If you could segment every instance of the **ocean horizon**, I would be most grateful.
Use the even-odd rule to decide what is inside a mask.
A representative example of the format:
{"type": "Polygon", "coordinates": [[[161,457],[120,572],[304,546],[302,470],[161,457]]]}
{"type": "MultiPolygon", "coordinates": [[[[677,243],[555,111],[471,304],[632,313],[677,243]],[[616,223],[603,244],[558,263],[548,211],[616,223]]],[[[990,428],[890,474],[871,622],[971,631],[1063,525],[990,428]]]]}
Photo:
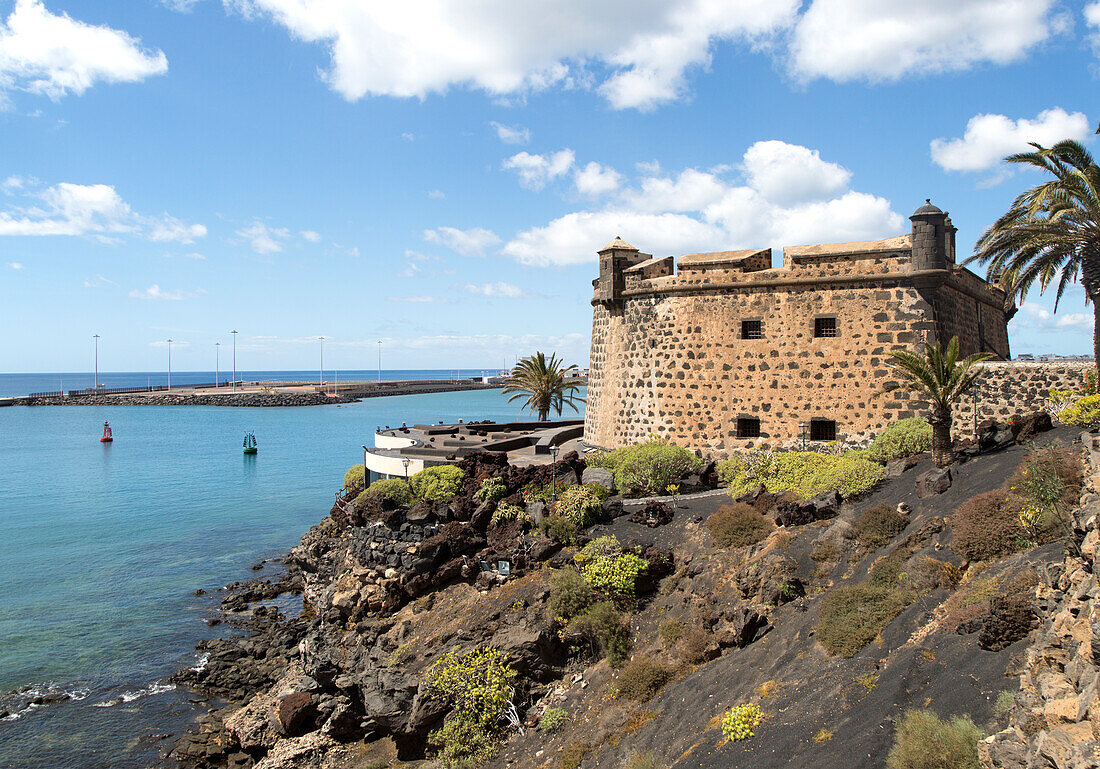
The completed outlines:
{"type": "Polygon", "coordinates": [[[151,735],[178,734],[199,714],[187,691],[175,689],[168,679],[179,669],[204,664],[194,647],[199,641],[234,631],[207,626],[203,620],[215,615],[224,584],[271,573],[272,565],[253,573],[251,565],[283,554],[328,513],[347,467],[362,462],[362,444],[371,445],[377,424],[525,418],[519,402],[510,403],[498,389],[473,391],[373,398],[350,404],[283,408],[89,406],[84,408],[11,406],[0,411],[0,521],[6,533],[0,544],[0,693],[0,766],[18,769],[77,766],[93,769],[135,769],[155,764],[164,742],[151,735]],[[259,455],[242,456],[241,436],[251,430],[258,436],[259,455]],[[104,420],[112,422],[114,444],[98,442],[104,420]],[[37,696],[46,700],[35,707],[28,703],[37,696]]]}

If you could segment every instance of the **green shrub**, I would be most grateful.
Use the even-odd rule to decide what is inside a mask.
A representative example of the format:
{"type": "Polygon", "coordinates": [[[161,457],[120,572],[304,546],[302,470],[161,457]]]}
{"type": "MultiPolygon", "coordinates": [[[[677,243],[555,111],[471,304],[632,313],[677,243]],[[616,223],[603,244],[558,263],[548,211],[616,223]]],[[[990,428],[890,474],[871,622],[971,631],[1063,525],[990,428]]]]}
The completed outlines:
{"type": "Polygon", "coordinates": [[[1019,515],[1023,505],[1021,500],[1002,488],[974,496],[962,504],[948,520],[953,533],[952,548],[958,553],[969,560],[986,560],[1009,554],[1027,546],[1026,533],[1020,522],[1019,515]]]}
{"type": "Polygon", "coordinates": [[[670,618],[660,623],[658,629],[658,633],[664,646],[667,648],[675,644],[683,636],[684,626],[682,620],[675,618],[670,618]]]}
{"type": "Polygon", "coordinates": [[[555,514],[569,518],[579,527],[583,527],[588,523],[599,517],[605,490],[596,484],[576,484],[567,487],[559,493],[554,510],[555,514]]]}
{"type": "Polygon", "coordinates": [[[414,474],[409,480],[416,498],[442,502],[448,501],[461,489],[464,473],[460,468],[452,465],[441,465],[426,468],[414,474]]]}
{"type": "Polygon", "coordinates": [[[356,496],[364,490],[365,486],[365,465],[354,465],[346,471],[344,478],[344,489],[348,496],[356,496]]]}
{"type": "Polygon", "coordinates": [[[762,541],[774,528],[773,521],[759,513],[751,506],[744,503],[735,503],[721,508],[707,519],[706,524],[715,544],[720,547],[742,547],[762,541]]]}
{"type": "Polygon", "coordinates": [[[361,503],[366,500],[374,498],[387,499],[399,505],[410,505],[413,500],[412,490],[408,482],[403,479],[394,478],[392,479],[381,479],[374,482],[356,498],[356,502],[361,503]]]}
{"type": "Polygon", "coordinates": [[[577,484],[569,484],[559,481],[549,481],[545,482],[532,482],[525,485],[522,490],[523,500],[526,502],[539,502],[550,503],[560,497],[563,492],[572,485],[577,484]]]}
{"type": "Polygon", "coordinates": [[[632,552],[624,552],[620,543],[613,535],[593,540],[574,556],[574,560],[579,566],[586,582],[594,588],[609,595],[630,598],[634,597],[638,576],[648,568],[648,562],[632,552]]]}
{"type": "Polygon", "coordinates": [[[763,715],[759,706],[749,703],[733,706],[723,715],[721,723],[723,735],[732,742],[750,738],[754,736],[754,731],[763,719],[763,715]]]}
{"type": "Polygon", "coordinates": [[[629,658],[631,643],[630,628],[611,601],[602,601],[591,606],[588,610],[574,618],[569,624],[568,629],[576,633],[589,642],[594,650],[607,657],[612,667],[617,669],[623,666],[629,658]]]}
{"type": "Polygon", "coordinates": [[[869,491],[885,476],[883,466],[866,458],[861,451],[850,451],[838,455],[807,451],[789,451],[785,452],[753,451],[719,463],[718,476],[729,488],[731,497],[737,497],[756,490],[762,484],[769,493],[789,493],[800,499],[807,499],[834,489],[845,499],[857,497],[869,491]]]}
{"type": "Polygon", "coordinates": [[[890,425],[874,439],[867,451],[867,458],[881,463],[930,451],[932,443],[932,426],[924,419],[917,416],[895,422],[890,425]]]}
{"type": "Polygon", "coordinates": [[[1024,499],[1026,503],[1047,510],[1076,507],[1083,481],[1083,468],[1081,459],[1074,451],[1053,444],[1040,448],[1031,448],[1009,481],[1010,490],[1024,499]]]}
{"type": "Polygon", "coordinates": [[[566,516],[551,514],[544,517],[539,525],[539,530],[550,539],[563,545],[574,545],[581,530],[574,521],[566,516]]]}
{"type": "Polygon", "coordinates": [[[909,594],[903,591],[889,588],[868,582],[859,585],[838,587],[827,593],[822,603],[815,635],[829,654],[850,657],[876,638],[879,634],[909,603],[909,594]]]}
{"type": "Polygon", "coordinates": [[[619,694],[627,699],[639,702],[647,702],[655,696],[665,684],[672,680],[674,673],[672,668],[654,660],[644,657],[638,657],[633,659],[623,668],[618,677],[617,684],[619,694]]]}
{"type": "Polygon", "coordinates": [[[634,754],[627,763],[623,765],[623,769],[659,769],[660,765],[654,753],[648,752],[644,754],[634,754]]]}
{"type": "Polygon", "coordinates": [[[856,522],[854,532],[857,541],[867,549],[876,549],[886,544],[906,528],[909,522],[907,517],[897,512],[895,508],[887,504],[880,504],[865,511],[856,522]]]}
{"type": "Polygon", "coordinates": [[[677,482],[684,476],[702,468],[702,460],[687,449],[668,443],[660,439],[652,439],[646,442],[608,452],[591,452],[585,455],[585,461],[588,466],[605,468],[612,472],[618,489],[627,494],[666,494],[668,486],[677,482]]]}
{"type": "Polygon", "coordinates": [[[491,524],[497,524],[520,520],[529,522],[530,520],[525,509],[517,505],[511,504],[499,504],[491,518],[491,524]]]}
{"type": "Polygon", "coordinates": [[[985,737],[981,731],[968,716],[957,716],[945,722],[928,710],[908,710],[898,726],[894,744],[887,758],[887,769],[978,769],[977,743],[985,737]]]}
{"type": "Polygon", "coordinates": [[[567,712],[563,708],[557,707],[547,709],[540,718],[538,724],[538,729],[543,732],[552,732],[556,731],[562,727],[568,718],[567,712]]]}
{"type": "Polygon", "coordinates": [[[493,477],[483,480],[475,496],[480,502],[494,502],[498,501],[508,494],[504,481],[499,477],[493,477]]]}
{"type": "Polygon", "coordinates": [[[513,690],[512,683],[516,676],[516,671],[506,664],[504,653],[491,647],[477,647],[463,654],[456,646],[435,662],[425,674],[428,690],[432,696],[447,700],[452,706],[453,712],[464,718],[468,718],[487,729],[494,729],[497,721],[511,700],[513,690]]]}
{"type": "Polygon", "coordinates": [[[468,715],[452,714],[446,718],[442,727],[429,733],[428,744],[437,751],[437,756],[448,769],[475,769],[496,756],[498,751],[499,737],[468,715]]]}
{"type": "Polygon", "coordinates": [[[1064,424],[1073,425],[1090,428],[1100,426],[1100,395],[1088,395],[1078,399],[1058,412],[1058,419],[1064,424]]]}
{"type": "Polygon", "coordinates": [[[548,609],[552,618],[561,618],[567,622],[585,611],[599,599],[598,593],[591,587],[578,570],[568,567],[556,571],[551,578],[550,592],[548,602],[548,609]]]}
{"type": "Polygon", "coordinates": [[[587,743],[579,741],[573,741],[566,745],[563,749],[559,757],[558,764],[558,769],[577,769],[584,758],[590,752],[590,748],[587,743]]]}

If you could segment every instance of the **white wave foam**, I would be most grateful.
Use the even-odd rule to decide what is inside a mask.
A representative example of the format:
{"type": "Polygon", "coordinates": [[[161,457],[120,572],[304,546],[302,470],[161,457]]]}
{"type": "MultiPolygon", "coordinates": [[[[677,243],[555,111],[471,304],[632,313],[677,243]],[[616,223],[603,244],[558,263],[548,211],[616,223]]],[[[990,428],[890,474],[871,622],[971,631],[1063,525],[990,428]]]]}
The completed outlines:
{"type": "Polygon", "coordinates": [[[196,665],[190,668],[191,671],[196,672],[200,672],[205,669],[208,663],[209,659],[209,654],[205,653],[200,656],[198,661],[196,665]]]}

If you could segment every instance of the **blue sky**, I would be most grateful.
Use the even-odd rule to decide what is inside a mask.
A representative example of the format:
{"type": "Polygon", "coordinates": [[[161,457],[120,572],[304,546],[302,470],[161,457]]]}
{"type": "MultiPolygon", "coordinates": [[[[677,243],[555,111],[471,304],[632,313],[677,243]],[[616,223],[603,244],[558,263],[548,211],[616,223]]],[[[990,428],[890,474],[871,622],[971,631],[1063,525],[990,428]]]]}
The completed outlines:
{"type": "MultiPolygon", "coordinates": [[[[1006,169],[999,159],[1035,140],[1080,139],[1093,149],[1100,50],[1100,1],[935,0],[919,3],[872,0],[572,0],[369,3],[340,0],[0,0],[0,371],[71,371],[91,368],[92,334],[99,333],[101,370],[164,369],[168,337],[178,370],[212,369],[215,345],[237,328],[241,369],[312,369],[324,334],[326,368],[372,369],[382,339],[386,368],[492,368],[541,348],[586,366],[596,250],[616,235],[655,255],[751,247],[787,245],[883,237],[908,231],[908,215],[928,197],[952,214],[961,254],[1038,174],[1006,169]]],[[[1053,313],[1052,297],[1030,296],[1011,326],[1013,353],[1091,351],[1091,312],[1078,289],[1053,313]]]]}

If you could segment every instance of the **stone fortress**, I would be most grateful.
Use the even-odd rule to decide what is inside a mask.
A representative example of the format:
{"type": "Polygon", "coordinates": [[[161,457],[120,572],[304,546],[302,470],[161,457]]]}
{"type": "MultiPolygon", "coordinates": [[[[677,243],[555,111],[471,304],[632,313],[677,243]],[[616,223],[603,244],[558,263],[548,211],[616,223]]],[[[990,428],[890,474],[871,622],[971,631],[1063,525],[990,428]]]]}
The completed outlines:
{"type": "MultiPolygon", "coordinates": [[[[956,263],[955,230],[948,215],[928,201],[911,216],[912,233],[877,241],[784,248],[782,268],[772,268],[771,249],[691,254],[679,258],[650,256],[618,238],[599,251],[599,278],[594,281],[592,342],[584,438],[589,446],[614,448],[642,441],[652,434],[718,457],[757,445],[790,446],[867,438],[896,420],[924,413],[921,402],[882,391],[891,378],[889,350],[923,350],[924,343],[959,336],[962,355],[984,351],[1003,361],[1010,358],[1007,324],[1016,310],[1004,291],[956,263]]],[[[1021,374],[1016,364],[1001,365],[998,381],[1024,377],[1037,399],[1049,388],[1083,380],[1084,365],[1042,366],[1021,374]]],[[[980,417],[1000,416],[995,402],[1001,389],[995,382],[986,387],[993,403],[976,403],[980,417]]]]}

